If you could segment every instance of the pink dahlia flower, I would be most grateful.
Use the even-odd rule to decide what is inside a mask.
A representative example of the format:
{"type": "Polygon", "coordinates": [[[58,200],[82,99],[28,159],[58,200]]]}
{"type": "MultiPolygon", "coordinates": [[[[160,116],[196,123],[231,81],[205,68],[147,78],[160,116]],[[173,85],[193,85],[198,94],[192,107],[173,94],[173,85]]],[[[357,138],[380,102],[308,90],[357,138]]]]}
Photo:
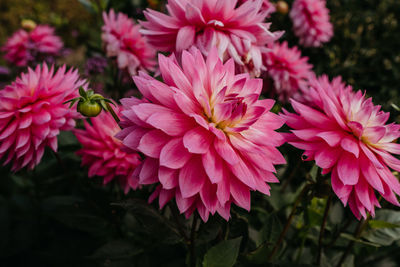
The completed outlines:
{"type": "MultiPolygon", "coordinates": [[[[126,193],[131,189],[137,189],[137,180],[130,178],[134,170],[140,163],[140,158],[138,154],[127,153],[122,150],[122,142],[113,136],[121,129],[109,113],[102,112],[99,116],[90,119],[91,125],[86,121],[84,122],[85,126],[85,130],[77,129],[74,132],[79,142],[82,144],[83,148],[76,153],[82,157],[82,165],[85,165],[89,167],[88,177],[99,176],[104,177],[104,184],[108,183],[112,180],[117,180],[120,184],[126,193]]],[[[115,111],[120,114],[119,107],[115,111]]]]}
{"type": "Polygon", "coordinates": [[[267,68],[267,76],[273,80],[273,89],[281,101],[287,101],[290,97],[299,98],[299,90],[305,90],[308,78],[312,75],[312,65],[308,64],[308,57],[302,57],[300,52],[297,47],[289,48],[287,42],[283,42],[282,44],[276,43],[271,47],[271,50],[264,53],[264,63],[267,68]]]}
{"type": "Polygon", "coordinates": [[[148,21],[141,23],[146,29],[141,32],[148,36],[150,42],[153,46],[162,51],[173,52],[180,52],[195,45],[206,57],[211,47],[217,46],[219,56],[224,61],[231,57],[233,58],[243,72],[248,72],[256,76],[260,76],[261,70],[265,70],[261,58],[261,53],[266,49],[266,45],[278,39],[282,34],[282,32],[269,32],[270,23],[263,23],[269,13],[265,11],[261,11],[262,5],[262,0],[250,0],[241,5],[236,7],[237,0],[201,0],[197,1],[179,0],[169,0],[167,6],[169,12],[169,16],[153,10],[143,11],[148,21]]]}
{"type": "Polygon", "coordinates": [[[22,29],[21,29],[16,32],[7,40],[6,44],[2,47],[2,51],[6,52],[5,57],[6,60],[18,66],[26,66],[32,63],[36,63],[46,59],[46,57],[59,55],[60,51],[63,47],[63,43],[59,37],[54,34],[54,28],[46,25],[40,25],[35,27],[32,31],[28,32],[22,29]]]}
{"type": "Polygon", "coordinates": [[[132,19],[130,19],[127,15],[120,13],[115,14],[114,10],[110,10],[108,14],[103,11],[103,16],[104,24],[102,28],[102,38],[106,51],[107,57],[115,57],[119,68],[127,70],[130,75],[137,75],[138,70],[147,71],[153,71],[155,66],[155,49],[151,48],[144,37],[139,33],[140,25],[135,25],[132,19]]]}
{"type": "MultiPolygon", "coordinates": [[[[262,12],[267,12],[268,14],[268,16],[276,11],[275,5],[268,0],[263,0],[262,3],[262,8],[259,10],[262,12]]],[[[238,4],[240,5],[248,1],[252,1],[250,0],[238,0],[238,4]]]]}
{"type": "Polygon", "coordinates": [[[361,91],[353,92],[350,86],[344,87],[339,78],[330,83],[324,77],[311,83],[312,96],[315,100],[315,106],[311,107],[292,100],[292,105],[297,114],[291,113],[285,110],[283,116],[286,120],[287,125],[294,129],[288,139],[290,144],[305,151],[303,156],[309,160],[315,160],[316,164],[323,169],[324,174],[331,172],[332,188],[344,205],[348,205],[357,218],[366,217],[366,212],[374,215],[375,206],[380,207],[374,191],[382,195],[386,200],[394,204],[399,205],[396,195],[400,195],[400,184],[398,180],[392,173],[390,168],[400,172],[400,161],[391,154],[400,154],[400,145],[394,142],[400,135],[400,125],[386,123],[390,115],[380,110],[380,106],[373,105],[371,98],[366,99],[361,91]]]}
{"type": "Polygon", "coordinates": [[[329,11],[326,7],[326,3],[325,0],[295,0],[293,4],[289,15],[292,20],[293,24],[293,29],[296,35],[300,39],[299,42],[300,44],[306,47],[319,47],[324,43],[329,41],[333,35],[333,27],[329,20],[329,11]]]}
{"type": "Polygon", "coordinates": [[[230,214],[230,207],[232,202],[246,210],[250,210],[250,190],[258,191],[269,195],[269,183],[279,182],[274,175],[274,164],[283,164],[285,160],[276,147],[284,142],[282,135],[274,131],[283,125],[283,119],[269,111],[275,102],[270,99],[258,100],[262,87],[262,79],[250,79],[248,74],[234,75],[234,63],[232,59],[223,64],[215,47],[209,54],[206,63],[200,51],[194,48],[191,52],[183,51],[182,56],[182,67],[178,66],[174,57],[159,56],[159,64],[164,83],[158,81],[142,73],[133,79],[145,100],[131,98],[122,100],[124,107],[122,125],[124,129],[117,135],[127,147],[140,152],[147,156],[142,165],[137,168],[135,173],[140,185],[160,183],[149,200],[159,197],[159,203],[162,208],[170,199],[175,198],[179,210],[188,217],[197,209],[202,219],[207,222],[209,214],[217,212],[228,221],[230,214]]]}
{"type": "Polygon", "coordinates": [[[75,118],[79,117],[78,113],[71,110],[63,102],[77,96],[78,88],[85,85],[85,81],[79,79],[78,71],[70,69],[67,73],[65,66],[61,67],[55,74],[53,66],[50,71],[45,63],[43,66],[37,66],[35,70],[29,68],[27,73],[23,73],[17,80],[0,91],[0,158],[6,157],[5,164],[13,162],[12,170],[15,171],[27,166],[31,169],[39,163],[43,155],[44,149],[48,145],[53,151],[57,151],[57,136],[61,130],[71,130],[75,125],[75,118]]]}

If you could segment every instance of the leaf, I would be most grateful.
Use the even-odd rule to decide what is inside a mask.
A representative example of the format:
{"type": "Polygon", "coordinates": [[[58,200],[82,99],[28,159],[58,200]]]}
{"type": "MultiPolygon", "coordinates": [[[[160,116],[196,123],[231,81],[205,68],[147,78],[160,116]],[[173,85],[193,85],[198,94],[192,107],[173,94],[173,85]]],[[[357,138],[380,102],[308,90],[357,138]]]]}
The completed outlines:
{"type": "Polygon", "coordinates": [[[118,203],[114,203],[111,205],[120,206],[132,212],[132,213],[139,224],[135,225],[135,229],[145,233],[156,240],[162,244],[176,244],[182,239],[178,231],[174,226],[167,218],[163,216],[154,208],[146,202],[142,200],[138,199],[132,199],[126,202],[118,203]]]}
{"type": "Polygon", "coordinates": [[[92,13],[96,13],[96,10],[94,8],[92,3],[88,0],[79,0],[79,1],[85,8],[88,12],[92,13]]]}
{"type": "Polygon", "coordinates": [[[360,239],[355,238],[353,235],[345,233],[341,233],[340,236],[346,239],[354,241],[358,243],[370,246],[377,247],[381,247],[381,245],[376,243],[364,241],[360,239]]]}
{"type": "Polygon", "coordinates": [[[86,99],[87,98],[87,94],[83,87],[80,87],[79,90],[79,94],[86,99]]]}
{"type": "Polygon", "coordinates": [[[396,224],[384,221],[378,220],[371,220],[368,222],[370,227],[373,228],[377,229],[384,228],[399,228],[400,226],[400,224],[396,224]]]}
{"type": "Polygon", "coordinates": [[[204,257],[203,262],[203,267],[230,267],[234,265],[237,259],[239,253],[240,245],[242,238],[243,237],[239,237],[234,239],[229,240],[225,240],[208,250],[204,257]]]}
{"type": "Polygon", "coordinates": [[[116,259],[114,260],[128,259],[135,255],[139,254],[139,253],[143,252],[143,249],[139,249],[135,248],[132,244],[124,240],[113,240],[108,243],[105,244],[95,251],[90,257],[90,258],[94,259],[111,260],[116,259]]]}
{"type": "Polygon", "coordinates": [[[276,214],[271,214],[271,215],[267,217],[261,230],[261,239],[259,244],[265,242],[272,244],[276,242],[282,230],[282,226],[279,219],[276,214]]]}
{"type": "Polygon", "coordinates": [[[385,246],[389,246],[394,242],[400,240],[400,211],[397,211],[381,209],[376,212],[375,221],[371,224],[376,227],[374,227],[365,233],[364,238],[371,242],[373,242],[385,246]]]}

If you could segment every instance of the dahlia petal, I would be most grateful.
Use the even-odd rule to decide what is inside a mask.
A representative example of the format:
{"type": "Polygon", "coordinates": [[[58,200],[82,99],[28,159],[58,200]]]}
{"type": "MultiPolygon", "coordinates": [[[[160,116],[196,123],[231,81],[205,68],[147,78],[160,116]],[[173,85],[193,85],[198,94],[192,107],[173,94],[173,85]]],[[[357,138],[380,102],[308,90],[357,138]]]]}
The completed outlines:
{"type": "Polygon", "coordinates": [[[204,222],[207,222],[209,217],[209,211],[201,201],[197,201],[197,203],[196,207],[199,214],[201,218],[204,222]]]}
{"type": "Polygon", "coordinates": [[[374,154],[363,142],[359,142],[360,147],[364,153],[368,158],[374,165],[375,167],[379,169],[383,169],[384,168],[382,164],[374,154]]]}
{"type": "Polygon", "coordinates": [[[372,210],[372,204],[370,200],[368,188],[368,185],[363,179],[359,179],[359,181],[354,187],[354,191],[356,194],[356,195],[359,200],[367,210],[372,210]]]}
{"type": "Polygon", "coordinates": [[[0,136],[0,140],[4,139],[8,137],[12,134],[13,134],[18,125],[18,122],[15,120],[9,124],[2,132],[0,136]]]}
{"type": "Polygon", "coordinates": [[[344,205],[346,205],[348,201],[350,195],[352,191],[353,186],[343,184],[339,177],[338,178],[337,170],[335,167],[332,172],[331,177],[332,188],[336,195],[337,195],[344,205]]]}
{"type": "Polygon", "coordinates": [[[336,164],[341,154],[342,153],[340,149],[330,149],[326,148],[315,152],[315,160],[317,165],[322,168],[324,169],[331,168],[336,164]]]}
{"type": "Polygon", "coordinates": [[[334,147],[338,145],[342,139],[344,135],[337,131],[327,131],[325,132],[319,132],[316,136],[320,137],[325,141],[327,142],[329,146],[334,147]]]}
{"type": "Polygon", "coordinates": [[[136,128],[127,135],[123,140],[123,144],[128,147],[134,149],[138,149],[138,147],[140,143],[140,141],[143,135],[149,131],[146,129],[140,128],[136,128]]]}
{"type": "Polygon", "coordinates": [[[209,149],[210,145],[213,140],[213,137],[204,128],[199,126],[199,127],[193,129],[189,131],[184,135],[183,139],[183,143],[190,153],[197,153],[202,154],[206,153],[209,149]]]}
{"type": "Polygon", "coordinates": [[[164,167],[161,166],[158,171],[158,177],[164,189],[171,189],[175,188],[178,184],[179,179],[178,178],[178,171],[174,169],[171,169],[164,167]]]}
{"type": "Polygon", "coordinates": [[[46,111],[41,111],[41,112],[34,115],[32,120],[34,124],[40,125],[49,122],[51,119],[51,114],[46,111]]]}
{"type": "Polygon", "coordinates": [[[178,32],[176,42],[176,50],[178,51],[182,51],[190,47],[191,47],[194,42],[195,34],[195,28],[192,26],[184,26],[186,27],[182,27],[178,32]]]}
{"type": "Polygon", "coordinates": [[[225,161],[231,165],[235,165],[235,164],[239,163],[239,157],[236,152],[229,143],[221,141],[222,140],[216,139],[214,142],[214,147],[217,152],[225,161]]]}
{"type": "Polygon", "coordinates": [[[192,156],[184,146],[183,143],[182,138],[175,138],[168,142],[162,149],[160,155],[160,166],[164,166],[173,169],[178,169],[183,167],[189,160],[192,156]]]}
{"type": "Polygon", "coordinates": [[[341,141],[341,147],[345,150],[353,154],[357,159],[359,156],[359,146],[357,141],[352,137],[346,136],[341,141]]]}
{"type": "Polygon", "coordinates": [[[174,190],[168,190],[162,189],[159,194],[159,204],[161,210],[174,196],[174,190]]]}
{"type": "Polygon", "coordinates": [[[224,173],[224,168],[223,164],[224,164],[219,155],[217,155],[216,151],[211,147],[207,152],[202,155],[202,159],[203,165],[207,175],[212,183],[218,183],[222,181],[225,176],[224,173]]]}
{"type": "Polygon", "coordinates": [[[138,150],[146,155],[150,157],[157,158],[159,158],[161,151],[164,146],[170,139],[171,138],[162,132],[163,131],[158,130],[151,130],[144,134],[142,138],[141,138],[137,147],[138,150]]]}
{"type": "Polygon", "coordinates": [[[370,142],[373,143],[377,143],[383,138],[386,133],[386,128],[382,126],[377,126],[373,127],[367,127],[364,129],[363,136],[365,138],[370,142]]]}
{"type": "Polygon", "coordinates": [[[177,205],[180,212],[183,213],[187,211],[193,204],[196,198],[197,197],[192,197],[186,198],[182,197],[182,195],[178,189],[175,196],[177,205]]]}
{"type": "Polygon", "coordinates": [[[393,192],[391,188],[385,183],[383,183],[384,189],[384,194],[382,194],[383,198],[394,205],[399,206],[400,206],[400,204],[396,196],[393,192]]]}
{"type": "Polygon", "coordinates": [[[337,167],[338,175],[340,179],[343,183],[345,185],[356,185],[359,179],[359,172],[360,172],[358,160],[352,154],[348,153],[343,153],[343,154],[339,160],[338,163],[337,167]]]}
{"type": "Polygon", "coordinates": [[[205,207],[213,214],[215,213],[218,203],[218,199],[216,194],[217,190],[217,185],[211,183],[206,181],[200,191],[200,195],[201,199],[204,204],[205,207]]]}
{"type": "Polygon", "coordinates": [[[189,118],[183,115],[176,113],[171,113],[173,112],[168,113],[162,112],[164,113],[156,113],[152,115],[148,118],[146,122],[158,129],[162,130],[164,132],[169,135],[174,136],[179,136],[189,130],[193,125],[193,121],[189,118]]]}
{"type": "Polygon", "coordinates": [[[194,157],[187,162],[179,172],[179,186],[182,197],[187,198],[195,195],[200,192],[206,179],[206,174],[203,168],[199,159],[194,157]]]}
{"type": "Polygon", "coordinates": [[[384,193],[384,191],[380,176],[378,173],[381,169],[376,169],[369,161],[365,156],[361,156],[360,159],[360,168],[364,177],[366,180],[373,188],[382,193],[384,193]]]}
{"type": "Polygon", "coordinates": [[[230,188],[231,194],[234,200],[237,204],[239,206],[247,210],[248,212],[250,209],[250,192],[248,188],[242,183],[236,179],[231,179],[230,182],[230,188]]]}
{"type": "Polygon", "coordinates": [[[325,115],[318,111],[302,104],[292,99],[291,103],[296,112],[302,115],[303,118],[308,122],[314,126],[319,127],[323,129],[327,129],[327,130],[336,128],[336,127],[332,121],[328,119],[325,115]]]}
{"type": "Polygon", "coordinates": [[[158,182],[157,175],[158,160],[150,158],[146,158],[143,162],[143,163],[139,176],[139,183],[147,185],[148,184],[152,184],[158,182]]]}

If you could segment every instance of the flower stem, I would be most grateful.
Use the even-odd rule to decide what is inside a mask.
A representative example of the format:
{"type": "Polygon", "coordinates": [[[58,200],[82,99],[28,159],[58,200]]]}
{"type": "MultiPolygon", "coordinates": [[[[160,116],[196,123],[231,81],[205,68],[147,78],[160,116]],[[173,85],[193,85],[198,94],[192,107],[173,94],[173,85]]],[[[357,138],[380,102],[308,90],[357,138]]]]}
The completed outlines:
{"type": "Polygon", "coordinates": [[[304,186],[304,187],[298,196],[292,208],[292,210],[282,231],[276,243],[275,244],[273,249],[268,258],[269,262],[271,260],[277,252],[288,230],[295,215],[296,210],[302,199],[308,192],[312,185],[308,184],[304,186]]]}
{"type": "Polygon", "coordinates": [[[106,104],[106,105],[109,112],[110,112],[114,119],[117,123],[117,125],[120,121],[120,120],[118,116],[115,112],[111,106],[107,101],[106,104]]]}
{"type": "Polygon", "coordinates": [[[171,204],[170,203],[169,207],[172,215],[174,219],[177,226],[177,230],[178,230],[181,236],[185,241],[188,244],[190,241],[184,230],[184,227],[179,219],[179,215],[175,207],[171,204]]]}
{"type": "Polygon", "coordinates": [[[189,246],[190,248],[190,266],[194,267],[196,266],[196,262],[195,243],[195,235],[197,226],[198,216],[195,212],[194,216],[191,229],[190,240],[189,246]]]}
{"type": "Polygon", "coordinates": [[[332,197],[333,196],[329,195],[325,208],[323,218],[320,229],[318,249],[317,259],[316,262],[319,267],[321,263],[321,258],[323,246],[323,237],[327,220],[330,208],[332,201],[332,197]]]}
{"type": "Polygon", "coordinates": [[[337,267],[341,267],[348,255],[351,251],[354,245],[356,240],[360,238],[361,234],[366,227],[370,218],[368,214],[368,217],[364,220],[360,220],[354,233],[354,234],[355,240],[350,241],[338,264],[337,263],[337,267]]]}

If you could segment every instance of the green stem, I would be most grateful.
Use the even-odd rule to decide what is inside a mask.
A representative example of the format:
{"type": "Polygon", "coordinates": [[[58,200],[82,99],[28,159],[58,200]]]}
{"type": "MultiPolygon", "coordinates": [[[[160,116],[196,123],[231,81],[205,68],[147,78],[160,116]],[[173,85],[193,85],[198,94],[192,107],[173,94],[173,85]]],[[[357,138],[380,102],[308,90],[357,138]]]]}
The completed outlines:
{"type": "Polygon", "coordinates": [[[175,207],[171,204],[169,204],[169,207],[171,211],[171,213],[174,219],[177,226],[177,229],[181,236],[185,241],[188,244],[190,241],[188,237],[184,231],[184,227],[180,220],[179,221],[179,216],[178,212],[175,207]]]}
{"type": "Polygon", "coordinates": [[[190,240],[189,246],[190,250],[190,265],[193,267],[197,266],[196,265],[196,261],[195,244],[195,237],[197,225],[198,217],[198,216],[195,212],[194,216],[191,229],[190,240]]]}
{"type": "Polygon", "coordinates": [[[299,167],[301,166],[301,161],[302,163],[301,157],[297,162],[294,168],[289,175],[285,180],[282,185],[281,189],[281,193],[284,193],[290,183],[294,177],[298,172],[299,167]]]}
{"type": "Polygon", "coordinates": [[[295,215],[296,210],[302,199],[308,192],[312,185],[308,184],[304,186],[304,187],[298,196],[292,208],[292,210],[282,231],[277,241],[274,246],[273,250],[272,251],[268,257],[268,260],[271,261],[278,250],[288,230],[295,215]]]}
{"type": "Polygon", "coordinates": [[[106,105],[109,112],[110,112],[114,119],[117,123],[117,125],[120,121],[120,120],[118,116],[115,112],[111,106],[107,101],[106,104],[106,105]]]}
{"type": "Polygon", "coordinates": [[[324,214],[320,230],[319,240],[318,249],[317,259],[316,262],[319,267],[321,263],[321,258],[323,246],[323,237],[327,220],[329,213],[330,208],[332,201],[332,196],[330,195],[327,200],[327,202],[325,208],[324,214]]]}
{"type": "Polygon", "coordinates": [[[354,233],[354,235],[355,240],[350,241],[338,264],[337,263],[337,267],[341,267],[347,257],[351,251],[355,243],[355,241],[356,240],[360,238],[361,234],[368,224],[369,218],[370,218],[368,214],[368,217],[364,220],[360,220],[354,233]]]}

